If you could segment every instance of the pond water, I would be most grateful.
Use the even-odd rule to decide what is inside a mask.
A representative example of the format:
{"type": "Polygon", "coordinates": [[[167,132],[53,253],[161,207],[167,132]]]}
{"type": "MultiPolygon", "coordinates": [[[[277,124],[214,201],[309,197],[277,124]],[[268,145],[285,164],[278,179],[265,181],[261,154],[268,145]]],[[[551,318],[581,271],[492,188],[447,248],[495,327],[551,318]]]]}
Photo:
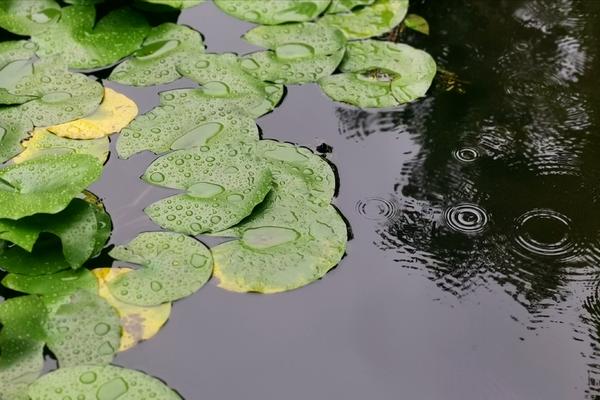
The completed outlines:
{"type": "MultiPolygon", "coordinates": [[[[160,377],[187,399],[423,399],[590,399],[600,395],[600,299],[598,294],[600,250],[600,134],[600,93],[596,74],[600,72],[600,2],[593,0],[486,0],[413,1],[413,10],[429,19],[431,37],[406,32],[401,38],[432,53],[442,70],[430,95],[423,100],[395,110],[364,111],[331,102],[316,85],[289,86],[282,105],[258,121],[263,136],[296,143],[322,151],[337,168],[340,185],[335,204],[348,220],[353,236],[343,262],[323,279],[299,290],[277,295],[241,295],[219,289],[213,282],[191,297],[175,305],[170,321],[156,338],[118,356],[115,363],[160,377]]],[[[158,229],[141,210],[164,195],[168,191],[148,186],[138,179],[154,157],[146,153],[124,161],[111,155],[102,180],[90,189],[102,198],[115,223],[112,243],[126,243],[139,232],[158,229]]],[[[209,51],[246,53],[255,49],[238,38],[252,26],[221,13],[211,2],[182,12],[179,21],[203,32],[209,51]]],[[[135,100],[143,113],[158,104],[157,92],[196,84],[182,80],[162,87],[138,89],[107,83],[135,100]]]]}

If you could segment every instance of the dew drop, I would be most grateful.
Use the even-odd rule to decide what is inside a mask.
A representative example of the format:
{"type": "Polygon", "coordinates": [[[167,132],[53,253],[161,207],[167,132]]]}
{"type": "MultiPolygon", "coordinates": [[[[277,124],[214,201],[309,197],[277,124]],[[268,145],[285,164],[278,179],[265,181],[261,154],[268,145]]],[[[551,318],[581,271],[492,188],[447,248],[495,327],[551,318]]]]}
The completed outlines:
{"type": "Polygon", "coordinates": [[[163,287],[161,283],[157,281],[152,281],[150,286],[153,291],[157,292],[161,290],[162,290],[163,287]]]}
{"type": "Polygon", "coordinates": [[[97,377],[96,373],[90,371],[82,374],[79,378],[80,382],[84,384],[91,384],[95,382],[97,378],[97,377]]]}
{"type": "Polygon", "coordinates": [[[194,128],[178,139],[170,146],[172,150],[186,149],[192,147],[200,146],[205,144],[213,137],[220,133],[224,127],[221,123],[215,122],[210,122],[194,128]]]}
{"type": "Polygon", "coordinates": [[[208,95],[218,97],[222,97],[226,96],[230,93],[230,89],[225,83],[217,81],[211,81],[204,84],[201,88],[204,93],[208,95]]]}
{"type": "Polygon", "coordinates": [[[308,58],[313,56],[315,52],[314,48],[308,45],[301,43],[289,43],[278,46],[275,50],[276,56],[282,60],[291,60],[303,58],[308,58]]]}
{"type": "Polygon", "coordinates": [[[116,378],[112,380],[103,384],[98,390],[96,396],[97,400],[115,400],[127,393],[129,388],[127,382],[122,378],[116,378]]]}
{"type": "Polygon", "coordinates": [[[261,227],[246,230],[242,236],[242,242],[249,247],[257,249],[264,249],[269,248],[294,241],[301,235],[296,231],[288,228],[276,227],[261,227]]]}
{"type": "Polygon", "coordinates": [[[98,323],[94,328],[95,335],[96,334],[100,336],[106,335],[110,330],[110,326],[108,324],[104,323],[98,323]]]}
{"type": "Polygon", "coordinates": [[[188,194],[194,197],[201,198],[210,198],[215,196],[221,193],[225,190],[222,186],[215,184],[207,182],[200,182],[190,186],[187,190],[188,194]]]}
{"type": "Polygon", "coordinates": [[[165,176],[161,173],[159,172],[155,172],[150,175],[150,180],[153,182],[162,182],[165,180],[165,176]]]}

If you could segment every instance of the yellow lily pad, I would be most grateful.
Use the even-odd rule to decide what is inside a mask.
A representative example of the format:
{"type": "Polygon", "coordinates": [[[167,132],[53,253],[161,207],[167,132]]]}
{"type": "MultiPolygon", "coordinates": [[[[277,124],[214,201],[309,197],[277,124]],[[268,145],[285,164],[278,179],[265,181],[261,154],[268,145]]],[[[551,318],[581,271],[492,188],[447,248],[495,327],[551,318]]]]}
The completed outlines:
{"type": "Polygon", "coordinates": [[[109,290],[108,283],[119,276],[134,271],[130,268],[97,268],[92,270],[98,281],[99,291],[97,293],[116,309],[121,319],[122,328],[123,328],[120,347],[119,351],[124,351],[133,347],[142,340],[147,340],[156,335],[167,321],[170,315],[171,309],[171,303],[166,303],[156,306],[143,307],[130,304],[121,301],[115,298],[109,290]]]}
{"type": "Polygon", "coordinates": [[[131,122],[138,115],[138,108],[135,102],[126,96],[109,88],[105,88],[105,94],[102,102],[96,111],[87,117],[62,124],[48,127],[45,129],[59,136],[74,139],[95,139],[104,137],[113,133],[117,133],[131,122]]]}

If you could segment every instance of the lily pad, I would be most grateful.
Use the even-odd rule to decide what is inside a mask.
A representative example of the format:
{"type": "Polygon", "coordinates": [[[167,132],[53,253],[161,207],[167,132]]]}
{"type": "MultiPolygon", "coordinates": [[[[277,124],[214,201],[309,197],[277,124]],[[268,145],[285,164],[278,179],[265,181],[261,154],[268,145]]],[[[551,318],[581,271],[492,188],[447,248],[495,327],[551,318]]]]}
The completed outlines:
{"type": "Polygon", "coordinates": [[[0,269],[10,273],[32,276],[47,275],[71,268],[69,264],[65,259],[60,241],[56,238],[52,237],[48,237],[37,241],[32,251],[29,252],[16,245],[6,245],[0,249],[0,269]]]}
{"type": "Polygon", "coordinates": [[[372,5],[376,0],[332,0],[331,4],[325,13],[330,14],[334,14],[346,12],[349,12],[353,10],[358,7],[372,5]]]}
{"type": "Polygon", "coordinates": [[[16,96],[10,93],[22,77],[32,73],[32,65],[30,60],[35,54],[37,47],[35,44],[29,41],[10,41],[0,43],[0,104],[20,104],[31,99],[29,96],[16,96]]]}
{"type": "Polygon", "coordinates": [[[0,323],[2,327],[0,334],[0,395],[2,399],[19,400],[28,400],[27,389],[31,383],[35,381],[42,371],[44,361],[43,352],[45,337],[44,325],[46,316],[46,309],[40,298],[36,296],[22,296],[0,302],[0,323]]]}
{"type": "Polygon", "coordinates": [[[344,73],[323,78],[319,82],[324,92],[334,100],[348,103],[361,107],[391,107],[412,101],[425,95],[432,82],[436,72],[436,64],[432,57],[427,53],[407,45],[373,40],[348,43],[346,56],[339,69],[344,73]]]}
{"type": "Polygon", "coordinates": [[[124,400],[145,400],[149,399],[172,400],[182,400],[177,394],[157,379],[137,371],[111,366],[96,367],[92,366],[81,366],[70,368],[62,368],[41,377],[29,388],[29,395],[32,400],[44,400],[55,399],[58,390],[62,398],[69,397],[73,399],[82,398],[93,398],[103,400],[115,399],[124,400]]]}
{"type": "Polygon", "coordinates": [[[92,271],[96,277],[99,285],[99,289],[98,294],[108,302],[112,307],[116,309],[120,317],[122,332],[119,351],[125,351],[137,345],[140,341],[147,340],[156,335],[168,320],[171,312],[171,304],[169,302],[155,306],[139,306],[123,302],[114,297],[110,291],[108,285],[118,277],[125,274],[129,273],[134,270],[127,268],[97,268],[92,271]]]}
{"type": "Polygon", "coordinates": [[[67,270],[48,275],[41,275],[35,276],[15,274],[9,274],[2,280],[2,284],[8,288],[20,292],[30,294],[56,296],[67,295],[82,289],[92,292],[96,292],[97,284],[96,280],[89,270],[85,269],[80,269],[76,271],[67,270]]]}
{"type": "Polygon", "coordinates": [[[280,26],[259,26],[246,33],[243,37],[250,43],[272,49],[268,51],[254,53],[247,56],[241,61],[242,68],[250,74],[261,80],[282,83],[304,83],[317,81],[319,78],[330,75],[336,68],[342,60],[345,50],[346,40],[344,34],[339,29],[312,23],[299,23],[280,26]]]}
{"type": "Polygon", "coordinates": [[[45,126],[59,124],[86,116],[96,110],[102,99],[104,91],[102,85],[82,74],[70,72],[60,58],[52,57],[53,58],[42,59],[34,63],[32,73],[25,75],[19,80],[10,94],[32,98],[17,108],[18,112],[32,121],[35,126],[45,126]]]}
{"type": "Polygon", "coordinates": [[[138,108],[135,102],[126,96],[110,88],[105,88],[103,101],[96,111],[84,118],[58,125],[50,126],[45,129],[59,136],[72,139],[96,139],[105,137],[113,133],[118,133],[132,121],[138,113],[138,108]]]}
{"type": "Polygon", "coordinates": [[[277,293],[302,287],[321,278],[332,268],[339,263],[345,251],[347,239],[347,228],[337,210],[331,206],[319,207],[290,197],[280,198],[275,194],[270,194],[268,199],[247,219],[233,230],[237,232],[239,239],[216,246],[212,250],[215,264],[214,275],[219,281],[219,286],[229,291],[242,292],[277,293]]]}
{"type": "Polygon", "coordinates": [[[55,214],[65,209],[76,195],[80,193],[89,185],[99,178],[102,173],[102,165],[90,155],[73,154],[60,156],[48,156],[0,169],[0,218],[11,219],[18,219],[40,213],[55,214]]]}
{"type": "Polygon", "coordinates": [[[104,163],[108,158],[110,151],[109,147],[110,145],[108,138],[104,137],[98,139],[86,140],[77,140],[60,137],[42,128],[36,128],[29,139],[20,144],[25,149],[11,161],[17,164],[30,160],[51,155],[82,154],[90,155],[96,158],[100,163],[104,163]]]}
{"type": "MultiPolygon", "coordinates": [[[[82,365],[105,365],[110,363],[113,359],[120,342],[120,321],[116,310],[94,292],[79,290],[60,299],[52,299],[45,328],[47,345],[56,357],[61,368],[82,365]]],[[[94,276],[88,272],[92,280],[96,283],[94,276]]]]}
{"type": "Polygon", "coordinates": [[[327,14],[320,19],[319,23],[329,26],[336,27],[343,31],[348,39],[363,39],[381,35],[391,30],[396,26],[400,24],[407,14],[409,4],[409,0],[377,0],[372,4],[351,12],[335,14],[327,14]]]}
{"type": "Polygon", "coordinates": [[[232,104],[241,108],[254,117],[258,117],[274,109],[280,101],[283,95],[283,86],[263,82],[244,71],[240,65],[239,58],[234,54],[224,53],[226,54],[203,54],[183,59],[178,68],[179,74],[202,85],[200,89],[207,99],[218,98],[226,99],[232,104]]]}
{"type": "Polygon", "coordinates": [[[18,107],[10,107],[6,108],[0,109],[0,163],[5,162],[21,152],[22,148],[20,143],[27,138],[33,128],[33,124],[29,118],[23,118],[18,107]]]}
{"type": "Polygon", "coordinates": [[[53,0],[2,0],[0,3],[0,27],[16,34],[28,36],[34,34],[43,32],[48,29],[57,22],[61,15],[61,9],[57,2],[53,0]]]}
{"type": "Polygon", "coordinates": [[[212,273],[213,263],[210,251],[200,242],[184,235],[170,232],[148,232],[139,235],[127,245],[115,247],[110,253],[111,257],[121,261],[139,264],[144,268],[123,274],[108,282],[108,286],[113,296],[123,302],[140,306],[154,306],[184,298],[196,292],[207,282],[212,273]]]}
{"type": "Polygon", "coordinates": [[[230,105],[227,99],[213,99],[207,102],[201,90],[195,89],[183,89],[160,93],[160,105],[149,112],[136,118],[129,126],[122,131],[117,143],[117,150],[121,158],[128,158],[139,152],[147,150],[157,154],[164,153],[171,150],[185,149],[207,145],[217,145],[227,143],[235,143],[241,141],[254,141],[259,139],[259,132],[254,119],[243,110],[234,105],[230,105]]]}
{"type": "Polygon", "coordinates": [[[154,28],[144,41],[143,47],[133,53],[131,57],[120,64],[114,69],[109,78],[111,80],[123,84],[135,86],[147,86],[165,84],[181,78],[177,68],[183,59],[195,53],[204,53],[204,44],[200,33],[188,27],[171,23],[165,23],[154,28]]]}
{"type": "Polygon", "coordinates": [[[194,235],[206,232],[217,232],[228,228],[236,224],[251,213],[254,207],[262,201],[271,188],[271,173],[266,164],[255,156],[253,145],[241,145],[203,146],[195,149],[175,151],[159,158],[150,165],[143,177],[145,181],[153,185],[182,190],[186,192],[159,201],[146,208],[145,212],[155,223],[168,230],[194,235]]]}
{"type": "Polygon", "coordinates": [[[176,9],[182,10],[201,4],[206,0],[135,0],[140,3],[145,3],[150,5],[167,6],[176,9]]]}
{"type": "Polygon", "coordinates": [[[263,25],[276,25],[289,22],[301,22],[313,20],[326,10],[331,0],[215,0],[215,4],[223,11],[239,19],[263,25]]]}
{"type": "Polygon", "coordinates": [[[43,58],[51,56],[60,55],[71,68],[92,69],[109,66],[132,53],[139,48],[150,29],[149,25],[142,15],[128,8],[122,8],[112,11],[96,23],[96,11],[94,5],[74,5],[63,8],[60,20],[46,31],[40,34],[33,34],[32,39],[38,46],[37,55],[43,58]]]}

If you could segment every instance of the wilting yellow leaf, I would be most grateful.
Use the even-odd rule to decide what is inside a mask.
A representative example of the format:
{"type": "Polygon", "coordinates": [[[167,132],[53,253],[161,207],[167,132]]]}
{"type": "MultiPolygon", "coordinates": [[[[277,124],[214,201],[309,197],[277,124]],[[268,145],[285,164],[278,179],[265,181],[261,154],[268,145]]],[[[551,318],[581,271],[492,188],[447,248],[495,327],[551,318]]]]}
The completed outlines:
{"type": "Polygon", "coordinates": [[[105,92],[103,101],[95,112],[87,117],[66,123],[45,128],[49,131],[59,136],[74,139],[91,139],[100,138],[118,132],[129,124],[135,117],[138,113],[137,105],[128,97],[109,88],[105,88],[105,92]]]}
{"type": "Polygon", "coordinates": [[[43,128],[38,128],[33,131],[31,138],[21,143],[24,151],[20,154],[12,159],[16,164],[39,157],[50,155],[57,155],[77,153],[78,154],[88,154],[94,156],[103,164],[107,159],[109,154],[109,141],[106,137],[90,140],[78,140],[60,137],[50,132],[43,128]]]}
{"type": "Polygon", "coordinates": [[[146,307],[137,306],[122,302],[115,298],[110,292],[107,283],[121,275],[133,270],[129,268],[97,268],[92,271],[98,280],[99,286],[99,295],[115,308],[120,316],[123,329],[120,348],[119,351],[124,351],[133,347],[140,341],[149,339],[158,333],[161,328],[169,318],[171,310],[171,303],[166,303],[158,306],[146,307]]]}

